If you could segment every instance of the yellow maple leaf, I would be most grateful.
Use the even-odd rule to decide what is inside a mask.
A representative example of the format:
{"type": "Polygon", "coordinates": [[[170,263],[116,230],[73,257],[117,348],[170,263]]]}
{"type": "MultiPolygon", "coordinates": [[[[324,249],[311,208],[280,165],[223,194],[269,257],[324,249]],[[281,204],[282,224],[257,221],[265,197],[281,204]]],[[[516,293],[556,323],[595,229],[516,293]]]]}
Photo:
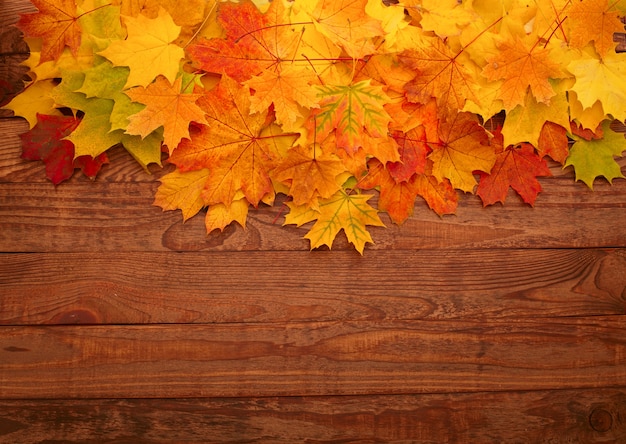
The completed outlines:
{"type": "Polygon", "coordinates": [[[315,27],[329,39],[342,47],[350,57],[358,59],[377,51],[372,39],[375,37],[384,35],[384,30],[379,20],[369,16],[365,13],[365,7],[369,0],[338,0],[332,1],[319,0],[315,1],[305,1],[299,2],[299,6],[303,8],[313,20],[315,27]]]}
{"type": "Polygon", "coordinates": [[[614,118],[620,120],[626,120],[626,84],[624,80],[626,73],[626,53],[607,53],[602,60],[585,52],[579,59],[569,62],[567,69],[575,75],[576,81],[571,90],[576,92],[578,100],[582,103],[584,108],[592,108],[598,101],[602,103],[604,113],[609,114],[614,118]]]}
{"type": "Polygon", "coordinates": [[[171,43],[176,40],[182,27],[176,25],[166,9],[160,9],[158,15],[154,20],[141,15],[134,17],[127,16],[123,17],[129,35],[126,40],[115,40],[104,50],[98,53],[110,60],[115,66],[128,66],[131,70],[124,89],[134,86],[146,86],[150,83],[160,74],[173,83],[179,70],[179,62],[184,56],[183,48],[171,43]]]}
{"type": "Polygon", "coordinates": [[[377,226],[384,226],[378,215],[376,210],[366,202],[373,196],[365,194],[349,194],[343,189],[338,191],[330,198],[320,200],[320,211],[318,212],[307,207],[301,208],[295,205],[289,205],[291,210],[285,220],[285,224],[295,224],[299,226],[316,219],[315,223],[305,237],[310,240],[311,249],[326,245],[331,249],[334,240],[340,231],[343,230],[349,242],[362,254],[366,243],[373,243],[370,233],[366,229],[366,225],[377,226]]]}
{"type": "Polygon", "coordinates": [[[205,220],[205,225],[207,234],[216,229],[223,231],[227,226],[233,222],[237,222],[241,227],[245,228],[249,207],[249,203],[246,198],[234,199],[229,205],[220,203],[209,206],[205,220]]]}
{"type": "Polygon", "coordinates": [[[134,101],[148,105],[142,111],[129,117],[129,123],[126,130],[127,134],[146,136],[161,126],[164,128],[164,143],[171,153],[183,138],[189,138],[189,122],[207,123],[204,112],[195,102],[203,95],[198,93],[181,93],[182,83],[182,77],[177,78],[173,84],[160,75],[154,83],[150,84],[147,88],[141,87],[136,87],[124,92],[134,101]]]}
{"type": "Polygon", "coordinates": [[[155,196],[154,205],[160,206],[164,211],[180,209],[183,215],[183,219],[186,220],[198,213],[205,205],[201,195],[209,176],[209,169],[201,169],[187,172],[180,172],[178,169],[164,176],[160,179],[161,184],[157,190],[155,196]]]}

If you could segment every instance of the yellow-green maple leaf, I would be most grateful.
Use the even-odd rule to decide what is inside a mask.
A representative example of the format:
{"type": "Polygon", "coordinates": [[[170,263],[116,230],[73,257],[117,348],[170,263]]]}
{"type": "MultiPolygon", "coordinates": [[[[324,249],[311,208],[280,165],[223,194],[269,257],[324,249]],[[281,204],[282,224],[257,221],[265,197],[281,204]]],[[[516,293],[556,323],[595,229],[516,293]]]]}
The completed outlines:
{"type": "Polygon", "coordinates": [[[299,226],[312,220],[318,219],[305,237],[310,240],[311,249],[326,245],[331,249],[334,240],[340,231],[343,230],[349,242],[362,254],[366,243],[374,243],[366,226],[384,226],[378,215],[376,210],[366,202],[373,196],[365,194],[348,194],[343,188],[329,198],[320,200],[320,211],[316,212],[307,207],[298,210],[296,205],[290,206],[291,211],[285,221],[286,224],[295,224],[299,226]]]}
{"type": "Polygon", "coordinates": [[[125,88],[136,86],[146,86],[150,83],[160,74],[173,83],[179,70],[179,64],[184,55],[183,48],[171,43],[178,37],[181,28],[175,24],[171,16],[162,8],[154,20],[141,15],[137,17],[124,17],[124,22],[128,31],[128,36],[126,40],[115,40],[103,51],[99,53],[118,66],[127,66],[131,69],[125,88]]]}
{"type": "Polygon", "coordinates": [[[318,140],[324,140],[330,132],[336,129],[337,141],[337,146],[349,152],[353,152],[363,145],[363,134],[365,129],[372,137],[382,137],[387,135],[387,128],[391,119],[383,106],[391,101],[381,87],[371,85],[371,80],[365,80],[355,84],[345,85],[325,85],[316,87],[320,101],[320,108],[314,115],[318,140]]]}
{"type": "Polygon", "coordinates": [[[576,174],[576,180],[582,180],[589,188],[593,188],[594,179],[600,176],[604,177],[610,182],[615,178],[624,178],[619,165],[614,158],[616,156],[621,156],[621,153],[626,150],[626,139],[623,133],[614,132],[610,127],[611,121],[606,119],[602,126],[603,138],[599,139],[585,140],[576,136],[576,141],[570,150],[570,154],[567,159],[564,167],[573,166],[576,174]]]}

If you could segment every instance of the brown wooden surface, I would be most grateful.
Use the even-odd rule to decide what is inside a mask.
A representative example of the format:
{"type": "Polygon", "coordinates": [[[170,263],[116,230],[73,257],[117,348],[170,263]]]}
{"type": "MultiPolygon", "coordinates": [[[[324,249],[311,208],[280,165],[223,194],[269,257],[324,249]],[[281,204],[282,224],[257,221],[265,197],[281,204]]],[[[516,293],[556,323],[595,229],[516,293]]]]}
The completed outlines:
{"type": "MultiPolygon", "coordinates": [[[[414,215],[405,225],[372,230],[375,241],[362,258],[340,239],[331,251],[309,251],[303,230],[282,226],[281,205],[252,211],[246,231],[237,226],[206,236],[201,215],[183,224],[179,213],[165,213],[151,204],[159,178],[168,168],[152,167],[149,176],[121,150],[115,150],[95,183],[79,175],[55,188],[45,177],[42,163],[20,160],[19,134],[28,128],[24,121],[0,112],[0,443],[183,443],[187,442],[246,443],[626,443],[626,180],[596,181],[593,191],[573,180],[573,171],[551,164],[553,177],[540,179],[544,190],[532,209],[511,193],[506,204],[483,208],[476,196],[463,196],[456,216],[440,218],[418,201],[414,215]]],[[[26,0],[4,0],[0,14],[0,78],[12,84],[2,102],[18,90],[23,73],[16,65],[27,49],[10,23],[31,7],[26,0]]]]}

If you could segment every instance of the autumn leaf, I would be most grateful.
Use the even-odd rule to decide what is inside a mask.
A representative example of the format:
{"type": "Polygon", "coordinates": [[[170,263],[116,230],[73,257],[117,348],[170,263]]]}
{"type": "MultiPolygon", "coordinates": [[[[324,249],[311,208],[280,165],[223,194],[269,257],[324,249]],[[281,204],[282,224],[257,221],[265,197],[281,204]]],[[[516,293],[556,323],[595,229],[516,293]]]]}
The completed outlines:
{"type": "Polygon", "coordinates": [[[289,187],[289,193],[293,198],[294,205],[306,205],[314,209],[319,209],[319,199],[329,198],[341,189],[342,181],[340,177],[345,171],[345,166],[339,158],[331,153],[325,153],[321,146],[313,145],[308,147],[298,146],[290,149],[285,157],[272,172],[272,177],[276,180],[286,183],[289,187]]]}
{"type": "Polygon", "coordinates": [[[626,83],[624,79],[626,72],[626,53],[607,53],[601,61],[589,54],[585,53],[579,58],[572,61],[566,68],[575,75],[576,80],[572,88],[576,93],[578,99],[586,109],[593,106],[599,101],[602,105],[604,112],[619,120],[626,120],[626,83]]]}
{"type": "Polygon", "coordinates": [[[150,83],[160,74],[173,83],[179,70],[179,64],[184,55],[183,49],[172,43],[178,37],[181,28],[175,24],[171,16],[162,8],[154,20],[141,15],[137,17],[124,16],[124,22],[128,31],[128,37],[124,40],[115,40],[103,51],[98,53],[110,60],[115,66],[128,66],[131,70],[124,88],[138,86],[146,86],[150,83]]]}
{"type": "Polygon", "coordinates": [[[81,120],[72,116],[38,115],[36,125],[29,131],[20,135],[22,143],[22,158],[30,160],[42,160],[45,164],[47,177],[56,185],[63,181],[68,179],[73,175],[75,168],[80,168],[87,177],[94,178],[103,164],[108,163],[106,153],[94,158],[90,156],[81,156],[75,159],[74,144],[64,138],[76,129],[81,120]]]}
{"type": "Polygon", "coordinates": [[[378,203],[379,210],[387,212],[394,223],[401,224],[413,213],[415,200],[418,194],[417,187],[417,174],[413,175],[406,180],[398,182],[393,178],[388,169],[381,162],[376,159],[372,159],[369,163],[369,170],[367,175],[359,181],[359,187],[366,190],[368,189],[379,188],[380,195],[378,203]]]}
{"type": "Polygon", "coordinates": [[[386,136],[388,125],[391,119],[382,105],[390,101],[380,86],[371,86],[370,81],[363,81],[349,85],[324,85],[316,87],[320,100],[319,104],[320,108],[312,114],[316,130],[316,136],[323,140],[331,131],[336,130],[337,146],[349,152],[355,152],[357,148],[363,145],[363,135],[364,129],[371,137],[379,137],[386,136]]]}
{"type": "Polygon", "coordinates": [[[320,0],[299,3],[305,9],[313,21],[317,29],[330,40],[340,45],[351,58],[358,59],[375,52],[376,48],[372,40],[374,37],[383,36],[384,32],[380,21],[367,15],[365,10],[368,0],[337,0],[333,1],[320,0]]]}
{"type": "Polygon", "coordinates": [[[500,88],[499,97],[503,102],[505,110],[512,110],[516,106],[524,103],[527,90],[531,91],[537,102],[547,103],[556,93],[548,80],[565,77],[559,65],[550,58],[550,49],[537,44],[537,41],[530,38],[523,39],[518,36],[514,38],[505,39],[498,45],[500,53],[487,59],[487,63],[482,72],[491,81],[502,79],[504,82],[500,88]]]}
{"type": "Polygon", "coordinates": [[[207,234],[216,229],[222,231],[233,222],[237,222],[241,227],[246,228],[246,221],[250,203],[244,198],[243,198],[233,200],[228,206],[222,203],[211,205],[208,210],[205,220],[205,225],[207,234]]]}
{"type": "Polygon", "coordinates": [[[433,163],[432,173],[440,182],[448,178],[454,187],[466,192],[472,192],[477,182],[473,175],[474,171],[490,172],[496,160],[496,155],[493,148],[489,144],[488,135],[482,126],[468,113],[459,113],[440,123],[439,130],[439,143],[428,143],[433,150],[428,157],[433,163]]]}
{"type": "Polygon", "coordinates": [[[273,105],[276,116],[276,122],[281,125],[287,131],[296,130],[295,121],[304,117],[302,108],[315,108],[319,107],[316,91],[311,85],[317,83],[317,78],[313,72],[296,68],[289,65],[284,68],[279,68],[275,71],[265,70],[261,75],[255,76],[243,83],[255,92],[250,99],[250,108],[252,112],[265,112],[273,105]]]}
{"type": "Polygon", "coordinates": [[[564,164],[569,152],[569,140],[567,136],[567,131],[563,126],[550,122],[545,122],[540,133],[537,146],[536,146],[538,153],[542,156],[548,156],[559,163],[564,164]]]}
{"type": "Polygon", "coordinates": [[[454,214],[456,211],[458,203],[458,194],[448,179],[440,181],[432,175],[427,172],[426,173],[417,175],[415,179],[416,190],[418,195],[424,199],[428,205],[430,209],[440,216],[454,214]]]}
{"type": "Polygon", "coordinates": [[[535,177],[542,176],[550,176],[551,172],[548,168],[546,162],[537,155],[532,145],[526,143],[515,146],[511,145],[498,154],[495,164],[490,173],[479,172],[480,179],[476,193],[481,197],[484,206],[492,205],[498,202],[504,203],[509,187],[515,190],[525,202],[533,206],[538,194],[543,189],[535,177]]]}
{"type": "Polygon", "coordinates": [[[257,206],[263,197],[272,191],[272,186],[269,173],[277,164],[278,156],[273,150],[271,137],[266,137],[261,133],[267,125],[267,113],[250,114],[250,97],[245,88],[241,88],[237,82],[225,75],[216,88],[210,91],[198,101],[198,105],[205,111],[208,125],[200,127],[199,131],[191,134],[190,140],[183,139],[177,149],[171,153],[170,160],[182,171],[208,168],[211,172],[203,196],[207,204],[223,203],[228,206],[233,200],[237,191],[241,190],[252,205],[257,206]]]}
{"type": "Polygon", "coordinates": [[[446,45],[445,41],[436,37],[423,36],[419,41],[415,42],[414,48],[402,52],[399,56],[399,60],[407,66],[415,71],[415,77],[405,85],[408,101],[425,104],[429,102],[431,98],[436,98],[438,105],[442,108],[460,110],[464,108],[466,100],[470,100],[479,105],[481,101],[478,95],[477,68],[467,54],[463,51],[455,51],[446,45]]]}
{"type": "Polygon", "coordinates": [[[205,205],[201,195],[209,176],[209,169],[198,170],[183,172],[176,170],[163,176],[160,180],[161,184],[157,190],[155,196],[154,205],[161,207],[164,211],[181,209],[184,221],[198,213],[205,205]]]}
{"type": "Polygon", "coordinates": [[[614,38],[615,33],[624,32],[624,24],[621,22],[618,11],[612,9],[616,1],[609,5],[609,0],[587,0],[583,1],[572,1],[571,6],[566,10],[567,18],[565,22],[569,30],[569,44],[575,48],[582,48],[588,43],[593,41],[595,48],[601,57],[604,57],[607,53],[612,52],[616,45],[614,38]]]}
{"type": "Polygon", "coordinates": [[[124,93],[134,101],[147,105],[144,109],[129,117],[130,121],[126,129],[126,134],[139,135],[144,138],[159,127],[163,127],[163,142],[168,148],[170,153],[175,149],[183,138],[189,138],[189,126],[191,122],[207,124],[204,112],[195,102],[203,95],[199,93],[182,93],[182,77],[178,77],[173,84],[160,75],[155,82],[145,87],[137,87],[129,89],[124,93]]]}
{"type": "Polygon", "coordinates": [[[325,245],[331,248],[334,240],[340,231],[343,230],[349,242],[362,254],[366,243],[374,243],[367,229],[367,225],[374,226],[384,226],[375,209],[366,202],[372,197],[366,194],[349,194],[344,190],[340,190],[328,199],[320,199],[320,212],[315,212],[307,208],[296,213],[294,206],[289,205],[292,212],[286,218],[285,223],[301,225],[315,219],[317,221],[305,236],[310,242],[311,249],[325,245]]]}
{"type": "Polygon", "coordinates": [[[391,162],[386,165],[387,169],[396,182],[400,182],[405,181],[415,174],[420,174],[424,172],[427,156],[430,152],[427,142],[426,132],[424,126],[419,126],[412,129],[407,133],[398,131],[391,132],[391,136],[397,141],[401,160],[397,162],[391,162]]]}
{"type": "Polygon", "coordinates": [[[602,124],[603,138],[599,139],[586,140],[576,136],[576,141],[572,146],[568,157],[564,167],[573,166],[575,170],[576,180],[582,180],[591,190],[593,187],[593,183],[596,178],[600,176],[605,177],[610,183],[615,178],[624,178],[619,165],[614,158],[616,156],[621,156],[622,152],[626,150],[626,141],[624,134],[615,132],[609,127],[611,122],[607,120],[602,124]]]}
{"type": "Polygon", "coordinates": [[[66,46],[70,48],[75,57],[81,42],[81,29],[77,21],[78,15],[75,0],[30,0],[39,12],[22,14],[16,25],[28,36],[41,38],[43,42],[41,52],[40,63],[57,59],[61,54],[66,46]]]}

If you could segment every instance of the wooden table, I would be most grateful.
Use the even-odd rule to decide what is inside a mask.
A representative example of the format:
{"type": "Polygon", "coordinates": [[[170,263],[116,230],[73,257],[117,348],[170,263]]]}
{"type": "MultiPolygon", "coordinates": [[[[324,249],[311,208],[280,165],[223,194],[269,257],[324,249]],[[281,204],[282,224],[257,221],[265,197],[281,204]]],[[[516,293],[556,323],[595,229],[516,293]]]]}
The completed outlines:
{"type": "MultiPolygon", "coordinates": [[[[179,213],[165,213],[151,204],[162,170],[147,174],[119,149],[94,183],[79,175],[55,188],[44,176],[42,163],[21,160],[18,134],[28,129],[24,121],[3,113],[0,124],[0,443],[63,442],[162,443],[166,442],[361,443],[597,443],[626,443],[626,180],[596,181],[593,191],[573,180],[573,170],[551,165],[554,177],[541,179],[544,190],[533,209],[511,194],[505,206],[483,208],[477,196],[463,196],[456,216],[440,218],[419,202],[413,217],[402,226],[372,230],[376,244],[367,248],[363,258],[341,241],[331,251],[309,251],[301,229],[281,226],[281,205],[252,212],[246,231],[236,226],[206,237],[201,215],[183,224],[179,213]]],[[[1,73],[9,78],[8,61],[27,50],[9,24],[30,7],[25,0],[4,0],[1,18],[1,73]]]]}

